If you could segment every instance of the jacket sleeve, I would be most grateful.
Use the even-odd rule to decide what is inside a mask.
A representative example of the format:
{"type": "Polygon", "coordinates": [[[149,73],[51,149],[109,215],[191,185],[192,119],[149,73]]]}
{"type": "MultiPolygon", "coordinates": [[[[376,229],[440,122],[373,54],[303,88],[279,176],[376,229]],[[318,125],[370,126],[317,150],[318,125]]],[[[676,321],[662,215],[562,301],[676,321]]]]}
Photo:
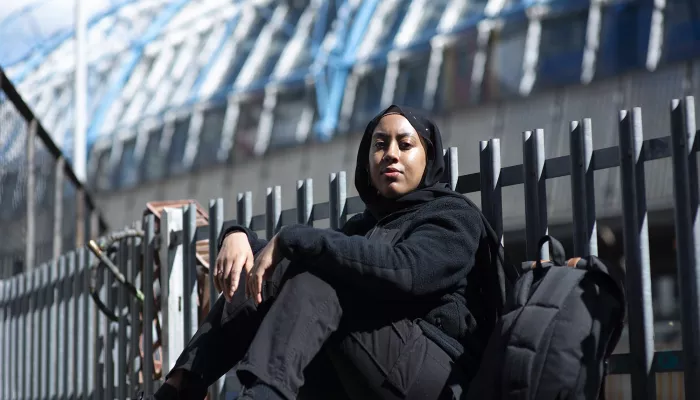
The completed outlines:
{"type": "MultiPolygon", "coordinates": [[[[247,236],[254,255],[255,255],[267,245],[268,240],[259,238],[257,234],[252,230],[241,225],[231,225],[223,230],[217,241],[217,251],[220,251],[223,244],[223,240],[230,234],[237,232],[244,232],[247,236]]],[[[366,223],[367,218],[363,218],[363,215],[357,214],[344,225],[342,231],[348,234],[355,234],[361,230],[366,223]]]]}
{"type": "Polygon", "coordinates": [[[369,240],[363,236],[348,236],[342,233],[299,225],[289,226],[281,231],[278,238],[281,252],[290,260],[303,262],[315,273],[340,278],[342,282],[367,290],[380,290],[394,294],[398,292],[413,295],[429,295],[449,290],[462,281],[473,265],[483,232],[479,215],[468,207],[453,205],[448,205],[439,211],[413,224],[414,228],[406,232],[396,245],[369,240]]]}
{"type": "Polygon", "coordinates": [[[267,245],[268,241],[264,239],[260,239],[255,232],[243,226],[239,225],[233,225],[223,230],[219,238],[217,245],[217,252],[220,251],[224,240],[227,235],[237,232],[243,232],[247,235],[253,254],[256,255],[260,251],[267,245]]]}

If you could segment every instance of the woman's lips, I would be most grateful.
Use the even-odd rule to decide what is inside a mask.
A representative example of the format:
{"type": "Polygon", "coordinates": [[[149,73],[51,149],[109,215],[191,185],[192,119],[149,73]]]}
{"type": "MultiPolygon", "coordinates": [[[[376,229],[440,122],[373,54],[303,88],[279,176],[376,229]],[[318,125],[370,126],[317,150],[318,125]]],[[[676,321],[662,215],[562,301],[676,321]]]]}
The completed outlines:
{"type": "Polygon", "coordinates": [[[386,168],[382,171],[382,175],[392,178],[394,178],[398,177],[401,173],[398,169],[392,168],[386,168]]]}

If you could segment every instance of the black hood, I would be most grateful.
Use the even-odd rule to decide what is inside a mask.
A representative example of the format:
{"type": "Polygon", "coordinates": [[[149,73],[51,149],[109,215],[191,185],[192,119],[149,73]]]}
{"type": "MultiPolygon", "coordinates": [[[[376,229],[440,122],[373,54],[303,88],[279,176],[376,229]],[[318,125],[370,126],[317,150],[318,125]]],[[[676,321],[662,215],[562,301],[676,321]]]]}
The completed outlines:
{"type": "Polygon", "coordinates": [[[369,122],[366,128],[358,150],[355,174],[355,185],[360,197],[366,205],[371,214],[378,219],[393,212],[447,195],[463,197],[450,189],[447,183],[442,182],[445,171],[442,140],[439,129],[432,121],[415,110],[404,106],[391,105],[376,116],[369,122]],[[426,168],[420,184],[417,189],[396,199],[388,199],[381,196],[371,183],[368,169],[369,161],[369,153],[372,135],[381,118],[389,114],[398,114],[404,116],[423,139],[427,147],[426,168]]]}

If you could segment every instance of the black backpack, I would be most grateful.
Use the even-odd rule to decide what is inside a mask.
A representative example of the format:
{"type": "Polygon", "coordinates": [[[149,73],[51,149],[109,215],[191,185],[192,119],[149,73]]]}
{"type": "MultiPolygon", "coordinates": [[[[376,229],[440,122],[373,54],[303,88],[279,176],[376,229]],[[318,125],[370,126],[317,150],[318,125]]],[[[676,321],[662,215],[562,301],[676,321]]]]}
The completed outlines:
{"type": "Polygon", "coordinates": [[[624,273],[621,268],[610,267],[594,256],[566,260],[563,246],[553,238],[546,236],[540,240],[539,248],[549,241],[551,260],[524,263],[511,292],[508,284],[503,285],[503,271],[507,269],[501,257],[495,264],[507,302],[484,350],[479,369],[468,390],[467,399],[484,400],[516,399],[520,400],[589,399],[603,398],[607,361],[618,342],[623,328],[626,306],[624,287],[624,273]]]}

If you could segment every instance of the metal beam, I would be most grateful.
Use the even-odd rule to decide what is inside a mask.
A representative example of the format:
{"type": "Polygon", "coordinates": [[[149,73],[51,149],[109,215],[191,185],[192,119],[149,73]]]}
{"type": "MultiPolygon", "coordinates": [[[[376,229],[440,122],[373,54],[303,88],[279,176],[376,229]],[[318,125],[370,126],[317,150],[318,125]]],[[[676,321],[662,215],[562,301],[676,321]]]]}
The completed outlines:
{"type": "Polygon", "coordinates": [[[72,161],[76,175],[83,183],[87,181],[87,155],[86,128],[88,121],[87,97],[88,71],[86,55],[87,34],[86,19],[83,1],[76,0],[74,5],[75,47],[74,101],[74,122],[73,145],[73,156],[72,161]]]}
{"type": "Polygon", "coordinates": [[[424,89],[423,106],[426,110],[432,110],[436,102],[436,98],[444,57],[444,45],[438,41],[433,41],[431,44],[431,53],[430,55],[428,69],[426,73],[426,80],[424,89]]]}
{"type": "Polygon", "coordinates": [[[400,70],[400,59],[397,53],[393,52],[389,52],[387,55],[387,65],[385,74],[384,83],[381,93],[380,104],[380,108],[384,109],[390,105],[394,101],[400,70]]]}
{"type": "Polygon", "coordinates": [[[380,0],[365,0],[360,5],[349,33],[339,62],[333,62],[332,77],[331,84],[328,95],[327,102],[324,106],[324,111],[322,119],[319,123],[316,130],[317,136],[322,140],[329,140],[336,128],[338,123],[341,104],[346,85],[346,81],[350,71],[351,65],[354,60],[360,43],[366,31],[370,21],[380,0]]]}
{"type": "MultiPolygon", "coordinates": [[[[289,12],[289,7],[284,6],[280,6],[275,8],[273,15],[267,19],[267,22],[262,29],[255,40],[253,47],[254,50],[250,51],[235,79],[232,87],[235,91],[244,90],[257,80],[267,78],[263,76],[255,77],[270,55],[268,49],[275,33],[282,27],[289,12]]],[[[284,46],[289,42],[289,36],[285,42],[284,46]]]]}
{"type": "Polygon", "coordinates": [[[197,77],[190,91],[190,100],[193,100],[198,97],[199,92],[203,84],[206,80],[212,68],[219,59],[223,49],[227,42],[231,40],[231,36],[236,25],[240,19],[243,11],[239,9],[234,17],[226,23],[225,30],[218,44],[205,65],[201,68],[197,77]]]}
{"type": "MultiPolygon", "coordinates": [[[[276,83],[287,80],[290,76],[299,74],[299,70],[294,70],[293,67],[305,50],[310,52],[309,54],[313,56],[315,51],[313,42],[314,40],[314,30],[319,19],[322,19],[322,9],[325,3],[325,0],[312,0],[301,14],[296,25],[296,31],[292,37],[286,43],[280,55],[270,76],[276,83]]],[[[306,75],[308,71],[303,74],[306,75]]]]}
{"type": "Polygon", "coordinates": [[[602,21],[602,0],[591,0],[589,8],[586,26],[586,40],[582,62],[581,75],[581,83],[586,84],[590,83],[593,79],[595,75],[598,55],[600,45],[602,21]]]}
{"type": "MultiPolygon", "coordinates": [[[[203,125],[205,108],[201,106],[196,106],[192,112],[188,128],[187,137],[185,141],[185,147],[183,153],[183,158],[182,163],[186,170],[190,171],[194,162],[199,144],[199,139],[203,125]]],[[[171,139],[170,146],[172,146],[172,137],[171,139]]]]}
{"type": "Polygon", "coordinates": [[[263,107],[258,125],[257,133],[253,151],[255,155],[261,155],[265,153],[269,147],[274,121],[274,110],[277,104],[278,98],[277,90],[273,89],[265,89],[265,96],[263,102],[263,107]]]}
{"type": "MultiPolygon", "coordinates": [[[[274,14],[275,9],[283,4],[274,4],[274,6],[254,6],[255,10],[260,13],[258,14],[266,19],[268,23],[270,23],[274,14]]],[[[283,20],[279,29],[286,34],[288,38],[291,38],[294,34],[296,30],[296,27],[290,24],[283,20]]]]}
{"type": "Polygon", "coordinates": [[[231,76],[234,66],[238,69],[235,73],[238,74],[245,61],[239,47],[245,43],[257,19],[257,12],[250,4],[246,3],[241,10],[241,20],[237,24],[230,38],[224,44],[221,50],[221,53],[212,65],[201,85],[199,92],[194,92],[194,98],[190,101],[212,100],[219,99],[224,100],[230,93],[230,89],[233,83],[227,85],[225,82],[228,78],[230,82],[234,82],[236,78],[231,76]]]}
{"type": "Polygon", "coordinates": [[[228,159],[234,145],[236,129],[238,123],[238,119],[240,115],[240,103],[231,99],[228,99],[227,106],[225,114],[224,123],[222,127],[221,144],[217,155],[217,159],[220,163],[228,159]]]}
{"type": "Polygon", "coordinates": [[[426,8],[431,7],[437,7],[437,3],[430,2],[430,3],[425,0],[410,0],[412,4],[409,4],[407,12],[405,13],[398,29],[393,38],[388,38],[391,42],[393,48],[404,48],[414,40],[421,22],[426,16],[426,8]]]}
{"type": "Polygon", "coordinates": [[[98,132],[102,125],[106,116],[114,101],[118,98],[121,91],[128,81],[132,73],[140,61],[144,52],[145,46],[159,36],[168,23],[188,2],[188,0],[176,0],[166,6],[152,22],[149,27],[139,39],[135,43],[122,65],[114,80],[101,101],[94,114],[92,123],[90,125],[87,136],[88,145],[92,144],[97,136],[98,132]]]}
{"type": "Polygon", "coordinates": [[[528,24],[525,42],[525,47],[522,64],[522,73],[519,85],[519,93],[523,96],[528,96],[531,92],[536,82],[537,76],[537,68],[540,54],[541,34],[542,25],[541,24],[541,16],[537,14],[532,15],[528,15],[528,24]]]}
{"type": "MultiPolygon", "coordinates": [[[[329,72],[327,66],[331,53],[337,53],[342,52],[345,44],[343,40],[337,39],[333,48],[327,53],[322,51],[322,43],[325,37],[320,37],[319,46],[314,50],[312,47],[312,52],[313,62],[311,66],[311,72],[314,76],[317,107],[319,115],[319,125],[325,119],[326,111],[325,107],[328,103],[329,90],[328,86],[329,72]]],[[[333,34],[339,38],[345,37],[352,12],[349,0],[339,0],[336,19],[337,24],[333,34]]]]}
{"type": "Polygon", "coordinates": [[[313,26],[310,40],[311,44],[311,53],[315,56],[319,49],[325,36],[325,32],[327,28],[328,21],[329,3],[332,0],[321,0],[321,3],[317,12],[318,15],[314,22],[314,26],[313,26]]]}
{"type": "Polygon", "coordinates": [[[653,8],[649,32],[649,38],[646,59],[646,68],[650,71],[655,71],[659,64],[663,53],[664,41],[665,12],[666,2],[661,0],[653,0],[653,8]]]}
{"type": "Polygon", "coordinates": [[[296,130],[295,137],[298,143],[304,143],[307,139],[313,127],[314,111],[314,106],[308,98],[310,93],[307,87],[306,93],[307,101],[307,105],[304,109],[302,113],[301,117],[297,125],[296,130]]]}

